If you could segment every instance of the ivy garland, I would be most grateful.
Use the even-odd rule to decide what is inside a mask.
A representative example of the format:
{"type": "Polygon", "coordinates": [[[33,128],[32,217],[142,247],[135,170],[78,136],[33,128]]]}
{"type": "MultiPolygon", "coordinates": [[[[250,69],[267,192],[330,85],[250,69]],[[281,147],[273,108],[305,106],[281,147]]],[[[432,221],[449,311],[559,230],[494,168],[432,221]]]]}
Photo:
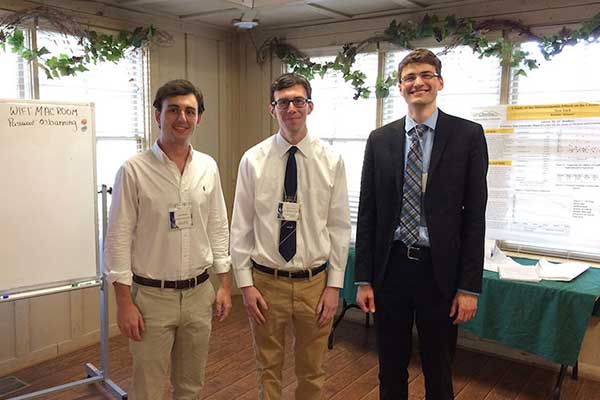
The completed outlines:
{"type": "MultiPolygon", "coordinates": [[[[393,20],[382,34],[370,37],[358,43],[345,43],[333,62],[319,63],[312,62],[309,57],[294,47],[275,37],[265,41],[257,51],[257,61],[263,64],[272,54],[290,66],[291,70],[311,80],[318,75],[322,77],[329,71],[340,71],[345,80],[351,84],[355,90],[354,99],[370,97],[371,90],[365,86],[366,76],[364,72],[352,68],[357,54],[372,44],[387,42],[403,49],[413,49],[413,41],[421,39],[433,38],[439,43],[444,41],[448,43],[443,50],[443,54],[458,46],[468,46],[481,57],[497,57],[502,65],[516,68],[516,75],[526,75],[525,69],[531,70],[539,67],[538,61],[512,41],[505,39],[508,33],[515,33],[521,38],[538,42],[543,57],[548,60],[562,51],[565,46],[574,44],[581,40],[596,40],[600,35],[600,13],[583,23],[579,29],[574,30],[564,27],[554,35],[545,37],[534,34],[530,28],[520,22],[502,19],[491,19],[478,21],[468,18],[459,18],[453,15],[442,18],[435,15],[426,15],[418,22],[411,21],[401,22],[393,20]],[[493,42],[486,38],[489,32],[501,31],[504,35],[493,42]]],[[[389,88],[397,82],[396,73],[384,78],[377,79],[375,91],[376,98],[383,98],[389,96],[389,88]]]]}
{"type": "Polygon", "coordinates": [[[157,30],[154,26],[136,28],[131,31],[122,31],[115,35],[106,34],[83,28],[80,24],[71,17],[54,8],[46,7],[40,7],[15,13],[0,21],[0,47],[4,50],[8,48],[13,52],[29,62],[36,61],[39,67],[45,72],[48,79],[58,78],[62,76],[73,76],[80,72],[88,71],[88,66],[106,61],[117,62],[125,57],[127,52],[146,47],[153,41],[163,45],[172,42],[172,38],[167,33],[157,30]],[[82,53],[75,55],[68,55],[63,53],[53,54],[45,47],[29,47],[26,42],[24,31],[21,27],[33,20],[35,25],[43,18],[49,22],[53,29],[66,36],[75,36],[82,49],[82,53]]]}

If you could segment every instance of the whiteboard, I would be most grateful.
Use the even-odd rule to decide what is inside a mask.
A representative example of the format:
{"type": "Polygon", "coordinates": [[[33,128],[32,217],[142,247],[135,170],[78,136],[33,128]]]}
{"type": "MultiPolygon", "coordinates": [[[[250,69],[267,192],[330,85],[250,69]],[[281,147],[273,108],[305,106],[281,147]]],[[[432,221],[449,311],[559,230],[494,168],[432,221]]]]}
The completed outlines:
{"type": "Polygon", "coordinates": [[[0,99],[0,249],[0,295],[26,292],[31,290],[50,289],[98,277],[97,210],[97,194],[95,172],[95,150],[94,107],[93,103],[65,103],[0,99]]]}

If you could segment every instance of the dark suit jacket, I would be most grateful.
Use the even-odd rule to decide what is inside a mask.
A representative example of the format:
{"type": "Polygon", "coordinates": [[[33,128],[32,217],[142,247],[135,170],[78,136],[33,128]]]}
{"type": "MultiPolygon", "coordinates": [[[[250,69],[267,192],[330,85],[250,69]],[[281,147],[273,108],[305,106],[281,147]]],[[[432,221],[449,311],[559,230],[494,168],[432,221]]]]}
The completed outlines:
{"type": "MultiPolygon", "coordinates": [[[[485,223],[485,213],[487,198],[487,187],[486,178],[488,163],[487,147],[482,127],[476,123],[446,114],[439,110],[424,199],[424,210],[428,228],[434,274],[438,287],[447,298],[452,298],[457,288],[480,293],[483,270],[485,223]]],[[[370,282],[376,291],[382,286],[395,230],[398,224],[401,208],[404,173],[405,117],[372,132],[366,145],[362,175],[357,231],[355,278],[356,282],[370,282]]]]}

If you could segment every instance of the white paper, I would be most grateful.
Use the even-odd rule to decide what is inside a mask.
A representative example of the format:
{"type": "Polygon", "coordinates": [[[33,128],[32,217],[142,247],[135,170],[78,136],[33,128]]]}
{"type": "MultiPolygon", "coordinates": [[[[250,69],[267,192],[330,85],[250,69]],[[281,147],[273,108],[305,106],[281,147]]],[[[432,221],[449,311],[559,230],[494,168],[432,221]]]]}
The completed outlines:
{"type": "Polygon", "coordinates": [[[552,263],[542,257],[538,262],[540,277],[545,280],[562,281],[571,281],[584,272],[589,268],[589,265],[578,262],[552,263]]]}
{"type": "Polygon", "coordinates": [[[525,266],[515,263],[518,265],[501,265],[499,268],[499,273],[500,279],[511,280],[525,281],[532,282],[537,282],[541,281],[541,279],[538,272],[538,268],[534,266],[525,266]]]}

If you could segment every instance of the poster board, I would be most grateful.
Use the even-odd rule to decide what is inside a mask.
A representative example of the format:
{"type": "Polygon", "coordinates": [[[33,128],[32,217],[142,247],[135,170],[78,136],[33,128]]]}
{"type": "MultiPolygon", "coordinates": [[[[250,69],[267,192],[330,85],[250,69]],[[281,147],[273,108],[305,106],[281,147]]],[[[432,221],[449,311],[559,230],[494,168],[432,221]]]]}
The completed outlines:
{"type": "Polygon", "coordinates": [[[473,113],[473,119],[482,124],[485,130],[490,162],[488,176],[487,239],[510,240],[541,245],[548,248],[568,249],[573,252],[595,254],[600,246],[600,235],[595,234],[600,223],[600,103],[568,103],[564,104],[519,105],[502,105],[476,109],[473,113]]]}
{"type": "Polygon", "coordinates": [[[0,297],[6,297],[25,292],[50,290],[62,287],[76,286],[80,282],[98,278],[99,271],[97,234],[98,230],[95,152],[94,105],[90,103],[72,103],[0,99],[0,180],[2,195],[0,199],[0,289],[0,297]]]}

